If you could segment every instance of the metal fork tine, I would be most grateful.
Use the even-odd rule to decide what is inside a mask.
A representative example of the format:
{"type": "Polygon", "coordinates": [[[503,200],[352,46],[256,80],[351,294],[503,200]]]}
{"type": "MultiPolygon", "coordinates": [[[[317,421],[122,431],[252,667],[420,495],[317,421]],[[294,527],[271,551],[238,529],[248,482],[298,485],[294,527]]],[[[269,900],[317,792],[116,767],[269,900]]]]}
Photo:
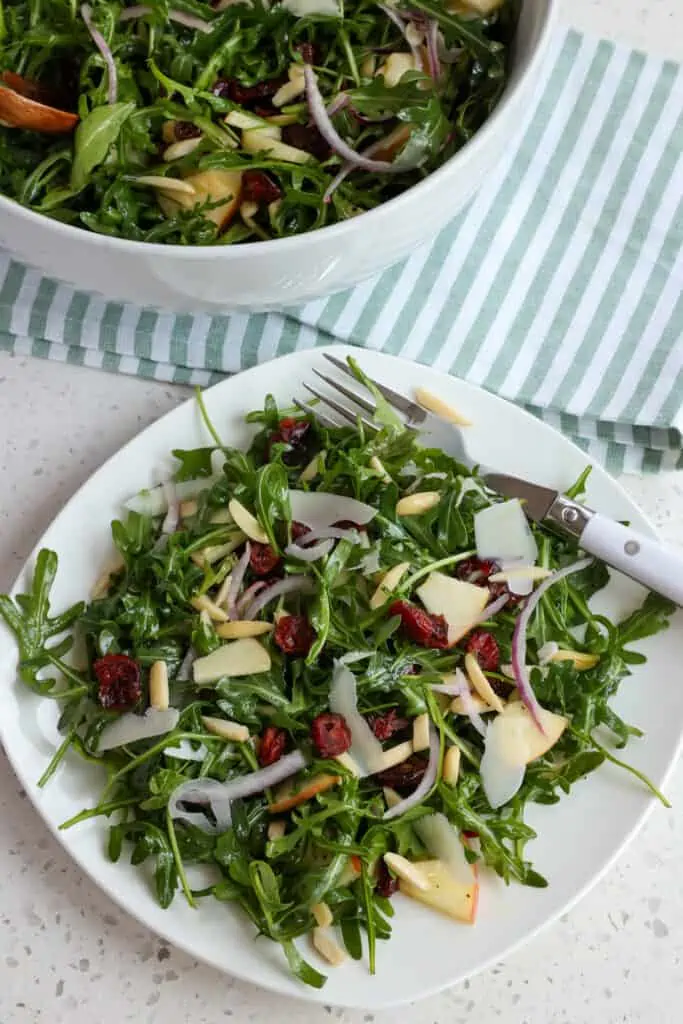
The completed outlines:
{"type": "Polygon", "coordinates": [[[323,426],[327,428],[335,428],[339,425],[323,412],[323,411],[297,399],[293,399],[294,405],[301,411],[315,419],[323,426]]]}
{"type": "MultiPolygon", "coordinates": [[[[394,391],[390,388],[368,377],[390,405],[402,412],[408,419],[408,423],[413,425],[423,423],[428,415],[421,407],[404,396],[394,391]]],[[[323,353],[325,358],[337,368],[356,380],[355,376],[349,366],[341,360],[327,353],[323,353]]]]}
{"type": "Polygon", "coordinates": [[[304,382],[304,387],[320,400],[325,403],[333,409],[350,424],[355,426],[359,419],[367,429],[374,431],[378,430],[372,423],[363,417],[356,414],[331,398],[322,394],[309,385],[304,382]]]}
{"type": "Polygon", "coordinates": [[[370,415],[374,415],[376,411],[376,404],[359,395],[352,390],[332,378],[325,375],[316,369],[313,372],[333,389],[338,391],[351,400],[370,415]]]}

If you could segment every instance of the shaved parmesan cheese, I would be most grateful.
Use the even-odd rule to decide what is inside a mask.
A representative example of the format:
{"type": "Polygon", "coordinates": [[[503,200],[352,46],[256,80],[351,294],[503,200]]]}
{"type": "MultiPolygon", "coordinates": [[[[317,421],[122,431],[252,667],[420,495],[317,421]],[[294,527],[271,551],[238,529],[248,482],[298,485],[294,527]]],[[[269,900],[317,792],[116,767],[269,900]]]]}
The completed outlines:
{"type": "MultiPolygon", "coordinates": [[[[143,515],[152,516],[164,515],[168,510],[168,493],[164,485],[160,485],[149,490],[142,490],[124,503],[125,508],[143,515]]],[[[221,477],[212,474],[212,476],[193,479],[174,484],[175,496],[179,502],[194,498],[203,491],[211,488],[221,477]]]]}
{"type": "Polygon", "coordinates": [[[478,557],[483,560],[507,561],[524,560],[524,565],[534,565],[537,557],[537,547],[519,500],[514,499],[495,504],[479,511],[474,515],[475,540],[478,557]]]}
{"type": "Polygon", "coordinates": [[[487,580],[492,583],[508,583],[520,580],[539,581],[547,578],[553,574],[552,570],[538,566],[522,566],[508,569],[492,574],[487,580]]]}
{"type": "Polygon", "coordinates": [[[196,659],[193,665],[193,676],[195,683],[201,684],[211,682],[223,677],[235,677],[246,676],[268,671],[271,666],[270,655],[255,638],[245,638],[233,641],[218,648],[207,656],[196,659]]]}
{"type": "Polygon", "coordinates": [[[383,762],[384,754],[381,743],[374,734],[368,723],[358,710],[356,678],[346,665],[336,661],[329,696],[329,707],[333,713],[343,715],[351,732],[352,742],[348,752],[363,776],[382,770],[385,766],[383,762]]]}
{"type": "Polygon", "coordinates": [[[289,490],[289,497],[293,521],[301,522],[313,530],[317,530],[333,526],[336,522],[347,521],[362,526],[368,524],[378,512],[369,505],[351,498],[332,493],[295,490],[289,490]]]}
{"type": "Polygon", "coordinates": [[[179,718],[179,711],[174,708],[159,710],[150,707],[143,716],[133,712],[125,713],[105,727],[100,734],[98,746],[98,751],[105,751],[136,742],[156,737],[172,731],[177,725],[179,718]]]}
{"type": "Polygon", "coordinates": [[[485,748],[480,767],[483,788],[492,807],[497,808],[508,802],[517,792],[522,784],[526,765],[544,755],[560,738],[567,724],[567,719],[539,707],[538,715],[543,731],[538,728],[526,707],[520,702],[512,702],[507,705],[502,713],[498,715],[488,727],[485,739],[485,748]]]}
{"type": "Polygon", "coordinates": [[[472,884],[472,868],[467,860],[463,844],[458,833],[445,815],[439,811],[418,819],[413,826],[420,839],[430,854],[446,864],[454,878],[462,885],[472,884]]]}

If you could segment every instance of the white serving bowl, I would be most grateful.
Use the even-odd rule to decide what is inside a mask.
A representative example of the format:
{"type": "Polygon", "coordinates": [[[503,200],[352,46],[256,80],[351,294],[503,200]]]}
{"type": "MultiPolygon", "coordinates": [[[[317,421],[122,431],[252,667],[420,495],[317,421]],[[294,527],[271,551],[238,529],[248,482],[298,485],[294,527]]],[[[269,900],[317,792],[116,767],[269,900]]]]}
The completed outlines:
{"type": "Polygon", "coordinates": [[[47,274],[75,286],[117,300],[179,312],[255,311],[295,304],[349,287],[394,263],[437,234],[482,185],[518,132],[520,121],[533,99],[540,69],[551,35],[558,0],[524,0],[508,87],[493,115],[465,147],[433,174],[398,197],[354,219],[313,232],[284,239],[223,247],[191,247],[142,243],[108,237],[56,222],[0,195],[0,244],[18,257],[47,274]]]}

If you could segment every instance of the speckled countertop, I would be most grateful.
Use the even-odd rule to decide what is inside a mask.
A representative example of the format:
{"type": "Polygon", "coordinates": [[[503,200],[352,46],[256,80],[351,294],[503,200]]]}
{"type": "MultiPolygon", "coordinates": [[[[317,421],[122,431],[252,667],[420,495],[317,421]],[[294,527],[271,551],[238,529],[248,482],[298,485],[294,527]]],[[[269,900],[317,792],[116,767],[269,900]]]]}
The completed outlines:
{"type": "MultiPolygon", "coordinates": [[[[398,1012],[367,1014],[315,1007],[275,997],[222,976],[169,947],[125,915],[82,875],[47,832],[3,758],[0,762],[0,1021],[4,1024],[81,1024],[181,1024],[213,1024],[230,1019],[258,1024],[312,1024],[332,1019],[349,1024],[461,1024],[465,1022],[526,1024],[679,1024],[683,1011],[683,883],[683,772],[680,768],[667,789],[675,811],[656,807],[645,828],[609,875],[572,912],[503,964],[444,994],[398,1012]]],[[[131,436],[186,397],[182,389],[0,354],[0,591],[5,589],[60,506],[101,462],[131,436]]],[[[683,4],[678,0],[565,0],[566,19],[579,28],[622,40],[672,58],[683,59],[683,4]]],[[[622,482],[671,543],[682,543],[683,474],[643,479],[625,477],[622,482]]]]}

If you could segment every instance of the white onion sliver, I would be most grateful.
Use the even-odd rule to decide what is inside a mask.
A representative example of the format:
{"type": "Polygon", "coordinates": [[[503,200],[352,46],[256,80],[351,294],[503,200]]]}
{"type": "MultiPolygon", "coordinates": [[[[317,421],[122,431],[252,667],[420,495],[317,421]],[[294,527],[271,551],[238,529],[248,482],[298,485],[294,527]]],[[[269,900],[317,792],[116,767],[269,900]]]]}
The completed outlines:
{"type": "Polygon", "coordinates": [[[92,7],[85,2],[80,8],[82,17],[87,29],[104,60],[107,68],[108,80],[107,98],[110,105],[116,103],[118,94],[117,70],[112,52],[107,42],[92,20],[92,7]]]}
{"type": "Polygon", "coordinates": [[[149,708],[143,716],[133,712],[126,712],[103,729],[99,737],[98,750],[105,751],[136,742],[140,740],[153,738],[172,731],[177,725],[179,718],[179,711],[175,708],[160,710],[149,708]]]}
{"type": "Polygon", "coordinates": [[[380,173],[394,173],[408,169],[405,165],[395,166],[392,162],[374,160],[364,157],[345,142],[338,133],[328,115],[323,98],[318,88],[316,75],[310,65],[305,65],[304,72],[307,98],[310,114],[320,133],[334,151],[355,166],[370,171],[380,173]]]}
{"type": "Polygon", "coordinates": [[[503,729],[503,723],[499,721],[500,716],[496,716],[486,732],[484,751],[480,764],[480,775],[484,791],[492,808],[496,809],[507,803],[519,790],[523,782],[526,768],[524,764],[513,764],[505,757],[503,729]]]}
{"type": "Polygon", "coordinates": [[[225,464],[227,460],[227,457],[223,449],[218,448],[211,450],[210,457],[210,462],[212,475],[219,477],[222,475],[225,464]]]}
{"type": "Polygon", "coordinates": [[[358,764],[364,776],[382,769],[383,750],[382,745],[373,732],[368,723],[358,711],[356,678],[347,665],[339,661],[335,661],[332,681],[329,697],[329,705],[332,712],[343,716],[351,732],[352,744],[348,753],[358,764]]]}
{"type": "Polygon", "coordinates": [[[418,69],[422,69],[423,64],[422,59],[422,55],[419,47],[411,37],[409,30],[411,23],[406,23],[398,13],[392,8],[383,4],[378,4],[378,6],[383,12],[396,26],[410,48],[418,69]]]}
{"type": "Polygon", "coordinates": [[[238,618],[241,618],[248,607],[258,594],[265,590],[268,585],[263,581],[256,581],[247,588],[237,602],[236,611],[238,618]]]}
{"type": "Polygon", "coordinates": [[[231,577],[227,600],[227,611],[230,619],[238,618],[237,604],[237,600],[249,563],[251,552],[251,546],[247,539],[243,553],[233,571],[231,577]]]}
{"type": "Polygon", "coordinates": [[[271,586],[265,588],[247,608],[242,613],[245,619],[254,619],[259,612],[271,601],[285,594],[300,592],[310,592],[314,587],[313,582],[306,576],[291,576],[278,581],[271,586]]]}
{"type": "Polygon", "coordinates": [[[168,507],[161,529],[162,534],[172,534],[177,530],[180,517],[180,511],[176,493],[176,487],[173,481],[167,481],[162,485],[166,502],[168,507]]]}
{"type": "MultiPolygon", "coordinates": [[[[293,521],[299,522],[307,526],[312,532],[333,526],[337,522],[345,520],[363,526],[368,524],[377,514],[377,510],[367,504],[352,498],[322,491],[305,491],[293,489],[289,491],[290,507],[293,521]]],[[[306,540],[308,533],[300,539],[306,540]]]]}
{"type": "Polygon", "coordinates": [[[594,560],[588,556],[558,571],[543,581],[530,597],[516,620],[511,649],[513,670],[516,684],[522,701],[527,708],[540,732],[544,732],[539,715],[540,707],[532,687],[526,662],[527,628],[532,615],[544,593],[558,581],[585,568],[594,560]]]}
{"type": "Polygon", "coordinates": [[[334,541],[330,538],[308,547],[302,547],[295,543],[289,544],[285,549],[285,554],[289,557],[295,558],[304,562],[314,562],[329,554],[334,546],[334,541]]]}
{"type": "Polygon", "coordinates": [[[284,756],[273,764],[241,777],[222,783],[212,779],[203,779],[191,780],[182,784],[173,792],[169,801],[169,812],[174,819],[185,821],[208,833],[224,832],[231,825],[231,804],[233,800],[254,795],[283,781],[304,768],[307,762],[303,754],[298,750],[284,756]],[[201,804],[210,809],[216,819],[216,826],[203,813],[184,810],[180,805],[184,803],[192,803],[201,804]]]}
{"type": "Polygon", "coordinates": [[[389,820],[402,815],[421,802],[428,794],[436,781],[438,771],[440,751],[440,745],[439,734],[430,720],[430,734],[429,759],[422,779],[414,792],[391,808],[386,811],[383,816],[383,820],[389,820]]]}
{"type": "Polygon", "coordinates": [[[428,23],[426,38],[429,70],[430,75],[436,82],[440,77],[441,71],[440,64],[438,43],[439,25],[435,19],[431,19],[428,23]]]}
{"type": "Polygon", "coordinates": [[[478,616],[472,624],[473,628],[490,619],[498,613],[509,602],[510,594],[503,594],[486,606],[480,616],[478,616]]]}

